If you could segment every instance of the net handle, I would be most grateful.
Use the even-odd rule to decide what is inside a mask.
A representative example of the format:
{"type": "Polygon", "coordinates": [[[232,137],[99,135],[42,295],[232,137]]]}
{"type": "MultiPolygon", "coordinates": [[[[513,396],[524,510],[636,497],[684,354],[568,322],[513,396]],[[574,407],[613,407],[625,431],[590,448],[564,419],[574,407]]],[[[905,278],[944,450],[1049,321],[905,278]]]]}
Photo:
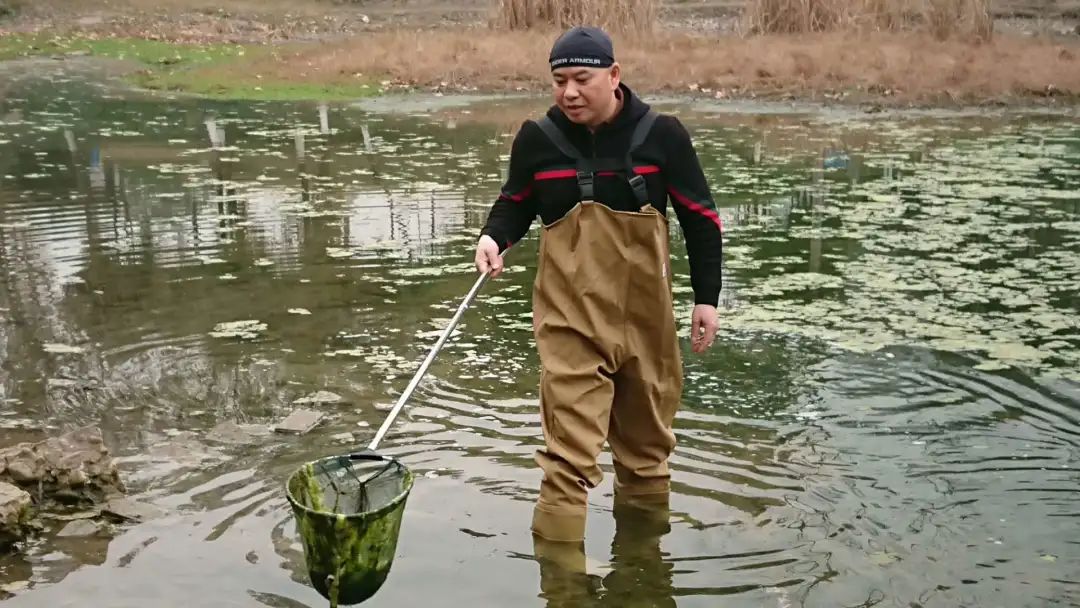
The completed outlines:
{"type": "MultiPolygon", "coordinates": [[[[368,452],[374,452],[378,444],[389,429],[398,414],[414,391],[436,355],[445,343],[467,308],[490,276],[489,271],[481,274],[463,300],[452,318],[410,382],[399,398],[397,402],[367,448],[368,452]]],[[[505,255],[505,250],[501,255],[505,255]]]]}

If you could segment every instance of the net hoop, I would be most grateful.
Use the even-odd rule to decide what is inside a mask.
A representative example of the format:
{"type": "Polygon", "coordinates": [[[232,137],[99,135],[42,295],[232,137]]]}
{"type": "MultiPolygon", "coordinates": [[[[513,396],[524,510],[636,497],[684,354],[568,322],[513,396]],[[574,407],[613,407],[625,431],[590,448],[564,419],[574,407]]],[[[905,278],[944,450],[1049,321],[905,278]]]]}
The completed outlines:
{"type": "Polygon", "coordinates": [[[413,487],[415,479],[411,470],[395,458],[384,457],[382,461],[398,468],[401,472],[403,490],[383,506],[374,510],[348,514],[317,510],[301,503],[294,496],[291,487],[295,479],[304,472],[307,467],[312,467],[322,464],[347,464],[352,462],[348,455],[326,457],[307,462],[300,466],[287,478],[284,489],[288,500],[292,507],[301,511],[308,516],[331,518],[357,519],[377,518],[393,511],[407,498],[413,487]]]}
{"type": "Polygon", "coordinates": [[[298,527],[310,582],[319,594],[330,600],[331,608],[361,603],[377,593],[387,578],[393,565],[406,501],[416,478],[409,468],[395,458],[373,458],[368,453],[359,459],[350,455],[332,456],[304,463],[290,475],[286,484],[286,495],[298,527]],[[319,482],[320,476],[330,476],[348,470],[356,464],[377,464],[379,471],[372,477],[364,476],[359,483],[365,484],[384,475],[394,476],[397,487],[385,497],[377,508],[365,509],[357,505],[357,512],[338,512],[328,505],[323,510],[305,503],[318,491],[320,502],[328,489],[319,482]]]}

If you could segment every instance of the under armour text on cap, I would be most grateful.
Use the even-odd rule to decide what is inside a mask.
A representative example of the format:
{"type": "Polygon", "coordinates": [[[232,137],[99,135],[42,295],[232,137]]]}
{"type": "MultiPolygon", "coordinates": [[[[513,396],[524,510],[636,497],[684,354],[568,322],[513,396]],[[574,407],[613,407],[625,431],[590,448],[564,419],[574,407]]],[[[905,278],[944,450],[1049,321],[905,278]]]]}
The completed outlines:
{"type": "Polygon", "coordinates": [[[582,67],[610,67],[614,62],[614,55],[613,44],[609,36],[599,28],[584,26],[577,26],[567,31],[556,40],[549,55],[549,62],[552,70],[563,67],[577,66],[582,67]]]}

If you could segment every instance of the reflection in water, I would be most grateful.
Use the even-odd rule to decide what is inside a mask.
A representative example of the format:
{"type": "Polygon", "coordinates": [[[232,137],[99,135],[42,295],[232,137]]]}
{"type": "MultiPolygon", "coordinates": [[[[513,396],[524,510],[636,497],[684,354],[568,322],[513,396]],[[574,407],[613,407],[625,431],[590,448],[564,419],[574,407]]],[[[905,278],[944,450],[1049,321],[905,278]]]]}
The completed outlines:
{"type": "Polygon", "coordinates": [[[670,530],[670,509],[666,500],[649,503],[621,499],[616,495],[612,510],[615,524],[610,563],[599,567],[600,573],[589,572],[583,543],[559,543],[533,536],[535,554],[540,570],[540,590],[548,608],[559,608],[573,606],[653,606],[657,608],[675,606],[673,580],[674,564],[666,561],[660,542],[670,530]]]}
{"type": "MultiPolygon", "coordinates": [[[[383,444],[417,471],[390,580],[369,605],[433,605],[804,606],[1016,606],[1079,602],[1074,496],[1080,485],[1078,274],[1080,247],[1080,131],[1074,123],[1047,118],[938,120],[684,115],[721,205],[727,240],[721,334],[710,353],[685,357],[687,371],[668,513],[629,508],[598,490],[592,498],[587,551],[534,547],[527,527],[538,479],[532,456],[541,443],[529,304],[536,240],[529,237],[508,255],[509,272],[485,287],[383,444]]],[[[111,98],[72,79],[19,85],[0,104],[0,431],[14,442],[81,424],[101,425],[134,496],[163,508],[166,516],[91,542],[55,538],[59,524],[0,565],[12,606],[160,606],[164,596],[218,606],[324,606],[309,586],[281,483],[299,462],[359,446],[369,438],[474,279],[471,247],[500,181],[511,135],[524,110],[513,103],[383,115],[327,104],[236,104],[111,98]],[[316,405],[327,421],[302,439],[265,432],[315,391],[331,391],[340,401],[316,405]]],[[[679,327],[685,337],[690,309],[687,266],[678,230],[672,230],[679,327]]]]}
{"type": "Polygon", "coordinates": [[[661,547],[662,537],[670,531],[668,503],[640,504],[616,500],[613,509],[616,528],[612,545],[612,571],[604,577],[605,586],[608,590],[609,606],[636,606],[647,605],[659,607],[674,607],[672,578],[673,564],[665,563],[661,547]]]}

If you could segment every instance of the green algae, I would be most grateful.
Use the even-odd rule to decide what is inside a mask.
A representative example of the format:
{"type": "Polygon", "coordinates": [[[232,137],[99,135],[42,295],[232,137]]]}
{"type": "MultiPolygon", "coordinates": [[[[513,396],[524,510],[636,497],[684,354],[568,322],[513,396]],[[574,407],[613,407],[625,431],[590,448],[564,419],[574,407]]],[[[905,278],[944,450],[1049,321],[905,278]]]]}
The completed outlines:
{"type": "MultiPolygon", "coordinates": [[[[394,461],[387,472],[379,476],[381,487],[370,492],[371,509],[365,508],[368,501],[357,498],[355,503],[329,487],[331,479],[340,486],[351,479],[350,468],[354,465],[347,456],[328,458],[303,465],[287,481],[287,491],[304,551],[311,583],[318,592],[329,600],[331,606],[358,604],[373,596],[383,584],[389,574],[395,553],[406,500],[413,483],[413,475],[406,467],[394,461]],[[327,508],[328,494],[334,494],[332,507],[327,508]]],[[[360,487],[354,483],[350,488],[358,492],[360,487]]]]}

